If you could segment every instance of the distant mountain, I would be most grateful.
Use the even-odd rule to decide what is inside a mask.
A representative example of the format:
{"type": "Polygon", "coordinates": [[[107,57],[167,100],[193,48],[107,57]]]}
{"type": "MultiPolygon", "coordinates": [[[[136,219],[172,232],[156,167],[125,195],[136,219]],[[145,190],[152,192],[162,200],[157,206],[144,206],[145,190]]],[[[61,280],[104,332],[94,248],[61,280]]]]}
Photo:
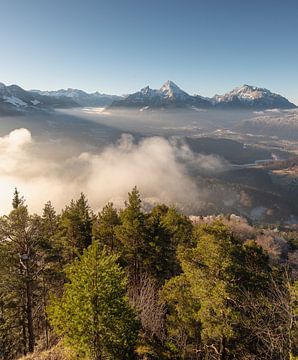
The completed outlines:
{"type": "Polygon", "coordinates": [[[207,98],[197,95],[190,95],[179,87],[173,82],[169,80],[162,85],[160,89],[152,89],[148,86],[135,93],[128,95],[124,97],[113,95],[102,94],[97,92],[90,94],[78,89],[63,89],[55,91],[45,91],[35,90],[27,91],[16,85],[7,86],[0,82],[0,115],[20,113],[25,111],[58,108],[89,107],[134,108],[142,111],[152,109],[171,109],[180,108],[197,110],[200,109],[249,109],[253,110],[278,109],[289,109],[296,108],[296,105],[292,103],[285,98],[266,89],[247,85],[233,89],[232,91],[222,95],[216,95],[212,98],[207,98]]]}
{"type": "Polygon", "coordinates": [[[152,89],[148,86],[135,93],[129,95],[125,98],[119,101],[114,101],[110,107],[121,107],[138,108],[141,110],[147,110],[151,108],[201,108],[206,109],[211,108],[234,109],[254,109],[252,110],[279,108],[286,109],[296,108],[296,105],[290,102],[285,98],[280,95],[273,93],[266,89],[256,87],[247,85],[234,89],[230,92],[223,95],[216,95],[212,98],[207,98],[197,95],[192,96],[181,89],[174,83],[168,80],[164,83],[160,89],[152,89]]]}
{"type": "Polygon", "coordinates": [[[174,83],[168,80],[164,83],[160,89],[152,89],[148,86],[135,93],[129,95],[125,98],[121,100],[114,101],[111,106],[112,108],[119,107],[123,107],[138,108],[141,110],[146,110],[150,108],[183,108],[187,107],[206,108],[210,108],[212,105],[210,101],[205,99],[200,96],[192,96],[187,93],[181,89],[174,83]]]}
{"type": "Polygon", "coordinates": [[[123,99],[119,96],[102,94],[98,92],[90,94],[78,89],[69,89],[65,90],[63,89],[56,91],[44,91],[34,90],[28,91],[23,89],[17,85],[11,85],[7,86],[0,82],[0,115],[4,115],[19,114],[28,111],[61,108],[71,108],[85,106],[93,107],[100,106],[109,106],[113,101],[123,99]]]}
{"type": "Polygon", "coordinates": [[[280,95],[273,93],[267,89],[263,88],[260,88],[248,85],[244,85],[234,89],[230,92],[223,95],[215,95],[211,100],[214,107],[221,108],[235,108],[262,109],[271,109],[275,108],[282,109],[287,109],[296,108],[296,105],[290,102],[284,97],[280,95]]]}
{"type": "Polygon", "coordinates": [[[55,91],[49,91],[31,90],[32,93],[36,93],[40,95],[58,98],[65,97],[71,99],[81,106],[85,107],[108,106],[114,101],[123,99],[121,98],[123,97],[114,95],[102,94],[98,92],[92,93],[87,93],[81,90],[77,89],[67,88],[69,89],[62,89],[55,91]]]}
{"type": "Polygon", "coordinates": [[[73,100],[66,97],[58,97],[60,98],[45,96],[41,95],[37,93],[32,93],[23,89],[17,85],[13,85],[7,86],[0,82],[0,114],[12,114],[22,112],[27,110],[57,108],[64,108],[77,107],[80,105],[73,100]]]}

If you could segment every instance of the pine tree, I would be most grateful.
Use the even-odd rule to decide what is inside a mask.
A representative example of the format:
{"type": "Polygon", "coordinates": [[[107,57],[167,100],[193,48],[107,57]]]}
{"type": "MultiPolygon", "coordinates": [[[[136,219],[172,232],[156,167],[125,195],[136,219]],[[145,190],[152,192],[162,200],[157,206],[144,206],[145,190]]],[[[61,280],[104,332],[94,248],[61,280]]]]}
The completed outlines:
{"type": "Polygon", "coordinates": [[[182,267],[190,282],[193,294],[195,298],[200,299],[200,309],[198,312],[198,318],[202,327],[202,334],[205,344],[212,343],[217,349],[218,355],[218,359],[226,359],[227,355],[227,342],[235,337],[235,330],[233,324],[237,323],[239,314],[234,308],[233,301],[235,301],[238,288],[237,278],[240,271],[239,266],[239,261],[242,254],[242,250],[241,243],[235,239],[228,228],[219,223],[211,226],[206,226],[197,230],[197,244],[195,248],[186,251],[180,254],[182,262],[182,267]],[[192,264],[197,264],[197,266],[192,266],[192,264]]]}
{"type": "Polygon", "coordinates": [[[19,197],[18,191],[16,189],[13,200],[13,209],[9,215],[5,216],[0,219],[0,240],[1,254],[4,261],[1,267],[1,277],[0,292],[2,307],[3,320],[0,327],[1,337],[3,333],[7,343],[11,343],[12,349],[9,353],[16,354],[32,352],[35,346],[35,299],[38,286],[39,261],[40,225],[40,218],[37,216],[30,216],[27,207],[24,202],[24,199],[19,197]],[[21,339],[18,344],[14,343],[17,339],[21,339]]]}
{"type": "Polygon", "coordinates": [[[91,211],[86,198],[84,194],[82,193],[79,199],[75,201],[73,199],[70,204],[66,207],[62,213],[59,226],[60,230],[58,236],[60,239],[63,251],[63,254],[66,262],[70,261],[73,259],[92,243],[92,223],[93,221],[91,211]]]}
{"type": "Polygon", "coordinates": [[[161,291],[161,299],[166,303],[167,307],[166,327],[168,340],[167,345],[173,356],[184,359],[189,359],[196,358],[196,352],[200,349],[201,343],[201,324],[199,320],[198,313],[200,306],[200,301],[197,297],[193,295],[191,285],[187,275],[182,273],[181,275],[174,277],[166,282],[161,291]]]}
{"type": "Polygon", "coordinates": [[[150,247],[148,254],[150,257],[150,273],[162,284],[166,280],[179,273],[180,269],[176,254],[178,246],[186,246],[191,244],[192,230],[192,224],[182,215],[178,213],[175,209],[167,207],[166,205],[156,205],[146,217],[146,225],[150,241],[149,243],[150,247]]]}
{"type": "Polygon", "coordinates": [[[45,345],[47,349],[49,347],[50,327],[47,319],[46,308],[48,304],[50,292],[60,293],[65,281],[65,275],[63,271],[64,261],[63,261],[61,245],[57,239],[57,235],[59,227],[59,218],[57,215],[55,210],[50,201],[45,204],[41,219],[41,230],[40,253],[39,266],[40,268],[38,277],[39,285],[39,294],[40,310],[40,331],[44,331],[45,337],[45,345]]]}
{"type": "Polygon", "coordinates": [[[149,256],[148,258],[149,249],[148,236],[145,221],[145,216],[141,208],[141,201],[138,189],[135,187],[128,195],[129,199],[125,204],[125,209],[120,212],[121,225],[116,228],[116,236],[123,246],[123,259],[128,270],[129,278],[129,283],[133,288],[137,288],[140,284],[142,274],[145,273],[149,265],[149,256]]]}
{"type": "Polygon", "coordinates": [[[19,192],[16,187],[15,189],[14,194],[14,195],[13,199],[12,204],[13,209],[17,209],[18,207],[24,203],[24,198],[19,196],[19,192]]]}
{"type": "Polygon", "coordinates": [[[92,231],[94,239],[99,240],[99,245],[103,247],[105,246],[107,251],[110,253],[119,253],[121,248],[121,244],[116,237],[115,231],[117,226],[120,225],[120,219],[118,215],[117,210],[114,208],[112,203],[108,203],[102,210],[99,214],[95,222],[94,222],[92,231]]]}
{"type": "Polygon", "coordinates": [[[195,245],[190,248],[180,247],[177,254],[181,264],[182,273],[166,282],[162,290],[162,295],[168,306],[169,313],[167,319],[167,324],[170,343],[184,351],[183,357],[196,358],[197,351],[205,358],[227,359],[238,358],[287,359],[287,351],[289,347],[290,319],[286,310],[289,306],[288,292],[284,282],[278,271],[273,271],[269,264],[269,258],[255,242],[251,241],[244,243],[237,239],[226,226],[219,222],[208,225],[197,226],[194,235],[195,245]]]}
{"type": "Polygon", "coordinates": [[[169,209],[166,205],[156,205],[152,210],[146,217],[146,225],[150,241],[149,243],[150,247],[150,251],[147,256],[150,257],[150,263],[149,272],[158,282],[162,284],[165,279],[169,279],[171,276],[171,271],[174,265],[171,263],[176,261],[176,250],[172,243],[171,233],[162,222],[167,213],[169,209]]]}
{"type": "Polygon", "coordinates": [[[48,238],[53,237],[54,237],[58,229],[59,221],[59,219],[53,206],[51,202],[49,200],[45,205],[43,209],[42,219],[43,221],[43,226],[44,232],[46,232],[48,238]]]}
{"type": "Polygon", "coordinates": [[[75,259],[67,268],[66,273],[70,283],[65,284],[62,298],[53,298],[48,310],[51,322],[58,335],[63,335],[66,342],[80,354],[89,356],[94,360],[107,359],[123,359],[130,358],[137,334],[137,324],[134,313],[128,302],[126,295],[126,279],[123,271],[117,264],[117,257],[113,255],[106,255],[105,251],[101,251],[96,241],[84,253],[80,258],[75,259]]]}
{"type": "Polygon", "coordinates": [[[182,214],[178,213],[176,209],[172,207],[170,207],[167,212],[164,216],[162,220],[162,224],[171,234],[173,246],[177,248],[178,246],[189,247],[193,245],[193,240],[192,235],[193,229],[193,225],[189,218],[182,214]]]}

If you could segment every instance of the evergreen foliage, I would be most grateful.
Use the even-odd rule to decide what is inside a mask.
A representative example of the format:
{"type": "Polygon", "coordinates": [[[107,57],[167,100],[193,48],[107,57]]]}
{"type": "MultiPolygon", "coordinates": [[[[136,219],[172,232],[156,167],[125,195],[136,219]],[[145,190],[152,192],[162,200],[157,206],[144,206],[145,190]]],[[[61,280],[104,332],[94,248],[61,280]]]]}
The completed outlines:
{"type": "MultiPolygon", "coordinates": [[[[294,262],[280,261],[263,250],[259,235],[268,230],[257,229],[255,238],[245,227],[235,228],[222,221],[201,221],[197,225],[175,209],[162,204],[154,206],[150,211],[144,211],[139,191],[135,186],[128,195],[128,200],[120,212],[109,202],[96,216],[92,211],[84,194],[72,202],[58,215],[50,202],[46,203],[41,215],[31,215],[22,196],[15,190],[11,212],[0,219],[0,360],[13,360],[39,349],[48,349],[61,338],[72,350],[73,357],[84,359],[134,359],[245,360],[289,360],[297,357],[297,268],[294,262]]],[[[288,243],[288,249],[295,255],[297,234],[292,231],[281,235],[288,243]]]]}
{"type": "Polygon", "coordinates": [[[61,298],[52,298],[48,311],[50,320],[58,335],[64,336],[65,341],[80,354],[96,360],[104,359],[122,359],[131,358],[137,334],[137,322],[133,311],[126,296],[126,280],[124,272],[116,262],[116,255],[109,255],[100,250],[96,241],[78,258],[74,260],[65,270],[69,282],[64,285],[64,291],[61,298]]]}
{"type": "Polygon", "coordinates": [[[121,244],[116,236],[116,228],[120,223],[120,219],[117,210],[114,208],[112,203],[107,203],[109,204],[105,205],[101,212],[100,211],[97,218],[94,223],[92,231],[93,237],[99,241],[100,246],[105,246],[107,251],[110,253],[121,253],[121,244]]]}
{"type": "Polygon", "coordinates": [[[64,253],[63,255],[66,261],[68,262],[72,260],[86,248],[91,244],[92,240],[92,216],[91,211],[86,198],[83,192],[77,201],[72,200],[70,205],[65,208],[62,213],[59,225],[60,231],[58,235],[61,243],[61,249],[64,253]]]}

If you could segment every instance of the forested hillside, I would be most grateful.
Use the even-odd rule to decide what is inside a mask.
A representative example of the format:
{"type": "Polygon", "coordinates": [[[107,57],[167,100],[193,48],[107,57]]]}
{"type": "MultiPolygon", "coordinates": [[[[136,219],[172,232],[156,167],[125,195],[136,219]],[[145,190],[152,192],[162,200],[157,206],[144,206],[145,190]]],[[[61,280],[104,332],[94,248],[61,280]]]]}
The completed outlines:
{"type": "Polygon", "coordinates": [[[83,194],[58,213],[49,201],[45,206],[41,215],[30,214],[26,203],[16,189],[13,199],[11,212],[0,219],[0,359],[7,360],[22,358],[47,360],[60,359],[198,359],[289,360],[298,355],[296,318],[298,285],[297,281],[298,233],[271,228],[257,228],[234,216],[226,217],[190,218],[163,204],[157,205],[148,211],[144,211],[138,190],[134,187],[121,211],[109,203],[96,215],[83,194]]]}

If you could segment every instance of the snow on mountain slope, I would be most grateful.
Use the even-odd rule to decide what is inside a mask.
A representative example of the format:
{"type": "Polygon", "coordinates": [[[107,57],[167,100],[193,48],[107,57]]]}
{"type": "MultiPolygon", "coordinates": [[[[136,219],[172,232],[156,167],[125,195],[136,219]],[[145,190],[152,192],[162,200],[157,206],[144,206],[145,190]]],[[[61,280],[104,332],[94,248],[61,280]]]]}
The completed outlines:
{"type": "Polygon", "coordinates": [[[31,105],[32,105],[32,101],[36,101],[37,99],[18,86],[16,85],[5,86],[5,84],[1,83],[0,84],[0,102],[5,105],[5,103],[8,107],[19,108],[25,108],[31,105]]]}
{"type": "Polygon", "coordinates": [[[46,96],[41,95],[37,93],[32,93],[23,89],[17,85],[11,85],[7,86],[0,82],[0,114],[7,114],[11,113],[20,112],[39,109],[39,110],[53,108],[74,107],[79,105],[69,98],[57,98],[46,96]]]}
{"type": "Polygon", "coordinates": [[[152,89],[148,86],[135,93],[129,95],[123,100],[113,102],[111,107],[131,107],[143,109],[145,107],[155,108],[180,107],[196,109],[221,108],[224,109],[246,109],[259,110],[276,108],[285,109],[289,109],[296,108],[296,106],[280,95],[273,93],[267,89],[246,85],[236,88],[229,92],[223,95],[216,95],[212,98],[205,98],[199,95],[190,95],[181,89],[173,82],[169,80],[162,85],[160,89],[152,89]]]}
{"type": "Polygon", "coordinates": [[[174,108],[186,108],[195,111],[200,111],[203,109],[247,109],[251,110],[280,109],[293,109],[297,106],[290,102],[283,96],[273,93],[267,89],[248,85],[244,85],[233,90],[223,95],[216,95],[212,98],[205,98],[199,95],[191,95],[186,92],[177,86],[174,82],[168,80],[158,89],[151,89],[148,85],[139,91],[125,97],[103,94],[96,92],[90,94],[78,89],[71,88],[54,91],[45,91],[35,90],[27,91],[16,85],[7,86],[0,82],[0,112],[5,113],[10,110],[17,111],[23,111],[33,109],[65,108],[78,107],[104,107],[111,106],[111,108],[135,108],[139,110],[174,108]]]}
{"type": "Polygon", "coordinates": [[[163,95],[167,98],[183,100],[184,100],[191,95],[188,94],[179,88],[176,84],[169,80],[165,82],[160,89],[160,93],[165,94],[163,95]]]}
{"type": "Polygon", "coordinates": [[[70,98],[80,105],[84,107],[93,106],[107,106],[111,104],[114,100],[118,100],[122,99],[122,97],[114,95],[102,94],[98,92],[88,93],[82,90],[69,88],[67,89],[62,89],[54,91],[49,91],[31,90],[32,93],[37,93],[46,96],[59,98],[63,97],[70,98]]]}
{"type": "Polygon", "coordinates": [[[114,107],[127,107],[138,108],[142,109],[150,107],[151,108],[163,108],[188,107],[195,106],[199,108],[207,108],[211,107],[211,103],[207,100],[199,96],[192,96],[188,94],[177,86],[174,82],[168,80],[162,85],[160,89],[152,89],[148,86],[144,87],[139,91],[135,93],[128,95],[125,99],[118,101],[114,101],[111,106],[114,107]]]}
{"type": "Polygon", "coordinates": [[[295,108],[296,106],[280,95],[273,93],[269,90],[264,88],[259,88],[254,86],[246,85],[235,88],[230,92],[223,95],[215,95],[211,100],[214,106],[221,107],[229,107],[234,108],[238,107],[243,108],[267,109],[274,108],[284,108],[286,109],[295,108]]]}
{"type": "MultiPolygon", "coordinates": [[[[28,105],[27,103],[18,98],[14,96],[3,96],[4,103],[5,102],[6,102],[18,107],[27,107],[28,105]]],[[[31,102],[38,101],[36,100],[31,100],[31,102]]]]}

